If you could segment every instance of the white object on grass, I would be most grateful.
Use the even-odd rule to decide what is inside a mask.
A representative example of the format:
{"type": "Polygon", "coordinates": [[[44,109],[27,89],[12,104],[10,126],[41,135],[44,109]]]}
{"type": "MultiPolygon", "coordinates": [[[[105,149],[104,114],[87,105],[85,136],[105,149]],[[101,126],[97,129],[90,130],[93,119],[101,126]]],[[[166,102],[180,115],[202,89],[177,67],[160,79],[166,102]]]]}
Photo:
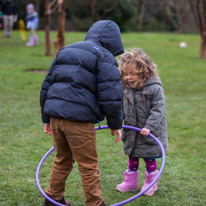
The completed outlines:
{"type": "Polygon", "coordinates": [[[187,46],[186,42],[180,42],[179,46],[181,47],[179,48],[186,48],[187,46]]]}

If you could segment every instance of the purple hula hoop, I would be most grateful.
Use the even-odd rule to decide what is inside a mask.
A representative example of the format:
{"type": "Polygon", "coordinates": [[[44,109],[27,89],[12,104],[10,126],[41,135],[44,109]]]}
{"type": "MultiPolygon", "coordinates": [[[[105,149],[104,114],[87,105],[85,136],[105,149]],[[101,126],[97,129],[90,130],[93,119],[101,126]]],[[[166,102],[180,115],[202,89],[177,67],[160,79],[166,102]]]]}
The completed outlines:
{"type": "MultiPolygon", "coordinates": [[[[162,163],[159,171],[157,175],[154,180],[150,183],[150,185],[142,191],[131,197],[121,202],[111,205],[109,206],[117,206],[126,204],[134,200],[139,197],[143,194],[149,189],[157,182],[161,175],[163,171],[165,163],[165,152],[163,147],[161,143],[155,136],[150,133],[149,132],[149,136],[155,140],[159,146],[161,150],[162,154],[162,163]]],[[[39,182],[39,175],[41,167],[43,163],[50,154],[54,151],[54,147],[52,147],[44,156],[41,160],[37,168],[36,173],[36,183],[37,187],[42,195],[47,199],[54,204],[58,206],[66,206],[66,205],[59,203],[50,198],[42,189],[39,182]]],[[[135,127],[123,125],[122,128],[135,130],[139,132],[142,130],[140,129],[135,127]]],[[[100,127],[96,127],[95,130],[107,129],[110,127],[106,126],[102,126],[100,127]]]]}

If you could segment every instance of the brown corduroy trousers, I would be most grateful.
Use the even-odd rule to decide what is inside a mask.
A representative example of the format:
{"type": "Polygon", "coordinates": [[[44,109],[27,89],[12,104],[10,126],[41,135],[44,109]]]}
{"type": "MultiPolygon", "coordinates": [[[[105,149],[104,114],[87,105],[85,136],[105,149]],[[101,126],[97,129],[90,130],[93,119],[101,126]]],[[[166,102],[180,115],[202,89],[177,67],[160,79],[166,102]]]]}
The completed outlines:
{"type": "Polygon", "coordinates": [[[78,163],[78,167],[80,172],[85,199],[86,206],[98,206],[102,204],[103,198],[101,195],[101,184],[99,167],[98,162],[98,156],[96,150],[96,136],[93,123],[88,123],[76,122],[64,119],[51,118],[50,125],[52,132],[53,139],[53,143],[55,148],[56,154],[52,167],[50,178],[49,185],[46,189],[46,193],[54,199],[59,200],[64,197],[65,185],[68,175],[72,172],[74,160],[78,163]]]}

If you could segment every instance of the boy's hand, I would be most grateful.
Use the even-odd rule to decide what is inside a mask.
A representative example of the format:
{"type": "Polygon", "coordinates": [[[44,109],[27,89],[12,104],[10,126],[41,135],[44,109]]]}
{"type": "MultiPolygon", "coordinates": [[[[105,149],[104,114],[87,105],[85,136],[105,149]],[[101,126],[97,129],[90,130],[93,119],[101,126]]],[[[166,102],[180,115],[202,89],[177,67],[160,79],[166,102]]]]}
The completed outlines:
{"type": "Polygon", "coordinates": [[[146,128],[144,128],[141,130],[141,134],[145,136],[149,136],[148,135],[150,132],[150,130],[146,128]]]}
{"type": "Polygon", "coordinates": [[[45,124],[44,128],[44,132],[50,135],[52,134],[50,127],[50,124],[45,124]]]}
{"type": "Polygon", "coordinates": [[[116,130],[112,130],[111,128],[111,133],[113,137],[115,135],[115,131],[118,136],[115,141],[115,143],[117,143],[121,140],[122,136],[121,129],[116,130]]]}

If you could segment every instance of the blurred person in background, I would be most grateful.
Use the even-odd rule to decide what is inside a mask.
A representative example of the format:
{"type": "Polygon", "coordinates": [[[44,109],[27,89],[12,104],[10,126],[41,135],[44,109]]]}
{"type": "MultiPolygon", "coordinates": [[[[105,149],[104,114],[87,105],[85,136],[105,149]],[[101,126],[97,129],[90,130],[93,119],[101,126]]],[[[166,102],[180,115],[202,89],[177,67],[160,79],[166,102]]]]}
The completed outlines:
{"type": "Polygon", "coordinates": [[[14,22],[18,21],[17,20],[17,15],[15,5],[13,1],[11,0],[6,0],[3,4],[2,8],[3,16],[4,32],[4,36],[7,37],[11,37],[11,35],[13,27],[14,22]]]}
{"type": "Polygon", "coordinates": [[[38,36],[36,35],[35,30],[37,29],[38,25],[38,16],[37,12],[36,12],[33,4],[28,4],[26,8],[27,8],[27,14],[26,18],[27,22],[26,27],[29,31],[30,29],[30,38],[26,45],[29,46],[37,46],[39,42],[38,40],[38,36]]]}

